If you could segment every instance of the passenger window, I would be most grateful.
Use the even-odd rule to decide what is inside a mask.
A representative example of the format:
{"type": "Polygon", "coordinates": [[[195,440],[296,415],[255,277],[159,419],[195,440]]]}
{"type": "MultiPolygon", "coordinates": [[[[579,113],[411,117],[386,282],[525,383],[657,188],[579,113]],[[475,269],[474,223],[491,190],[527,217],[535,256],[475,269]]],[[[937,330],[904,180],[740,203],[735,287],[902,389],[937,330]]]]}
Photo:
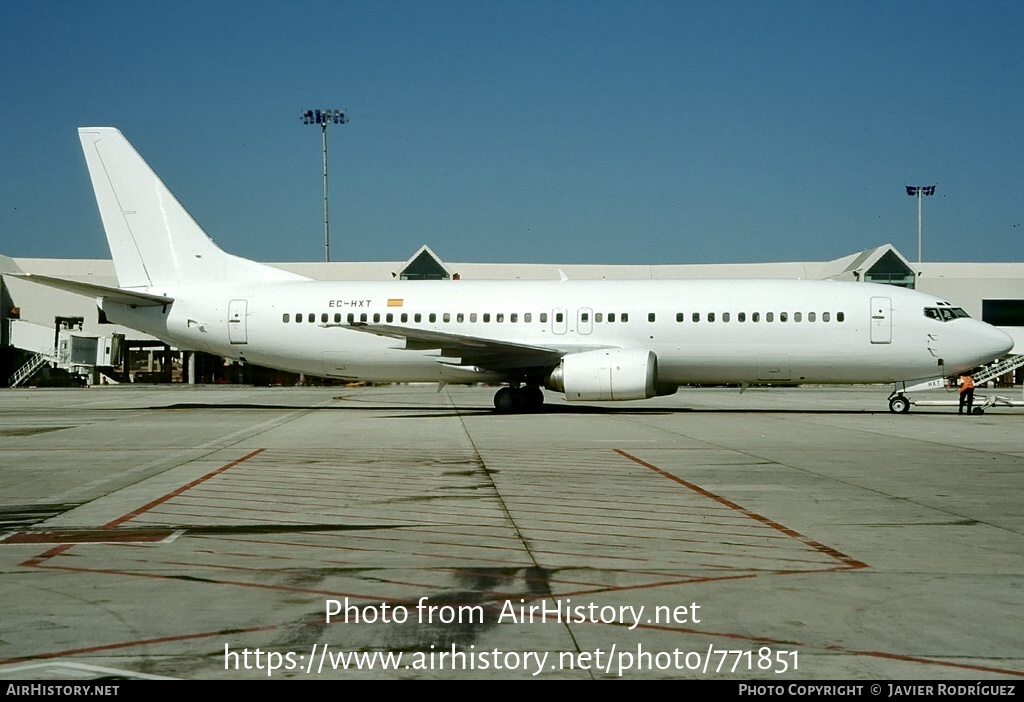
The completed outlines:
{"type": "Polygon", "coordinates": [[[365,323],[366,321],[367,323],[367,313],[361,313],[360,317],[360,321],[365,323]]]}
{"type": "Polygon", "coordinates": [[[822,315],[822,321],[826,323],[830,321],[830,313],[825,311],[822,315]]]}
{"type": "Polygon", "coordinates": [[[451,317],[450,313],[444,313],[442,317],[442,321],[445,323],[449,323],[451,319],[451,317]]]}
{"type": "Polygon", "coordinates": [[[844,312],[838,312],[836,316],[836,320],[841,323],[845,321],[845,316],[844,312]]]}
{"type": "Polygon", "coordinates": [[[402,313],[400,319],[402,323],[407,323],[408,321],[408,313],[402,313]]]}
{"type": "Polygon", "coordinates": [[[524,322],[526,323],[530,323],[532,319],[532,314],[530,313],[524,313],[524,322]]]}
{"type": "Polygon", "coordinates": [[[322,313],[321,316],[321,323],[327,323],[328,321],[328,314],[326,313],[322,313]]]}
{"type": "Polygon", "coordinates": [[[414,316],[414,322],[416,323],[420,323],[422,319],[422,314],[420,313],[415,313],[414,316]]]}
{"type": "Polygon", "coordinates": [[[630,320],[629,319],[628,313],[621,313],[620,318],[621,323],[626,323],[630,320]]]}
{"type": "Polygon", "coordinates": [[[711,323],[715,322],[716,316],[714,312],[710,313],[708,313],[707,318],[708,322],[711,323]]]}
{"type": "Polygon", "coordinates": [[[484,313],[482,319],[483,322],[486,323],[490,322],[490,317],[491,317],[490,313],[484,313]]]}
{"type": "Polygon", "coordinates": [[[385,319],[386,323],[392,323],[394,318],[392,313],[387,313],[385,319]]]}
{"type": "Polygon", "coordinates": [[[496,323],[503,323],[504,321],[504,313],[496,313],[495,318],[496,323]]]}
{"type": "Polygon", "coordinates": [[[462,313],[457,313],[456,318],[456,322],[459,323],[463,323],[464,321],[464,314],[462,313]]]}
{"type": "Polygon", "coordinates": [[[739,314],[738,312],[738,322],[742,323],[746,321],[746,315],[744,312],[740,312],[739,314]]]}
{"type": "Polygon", "coordinates": [[[518,314],[516,313],[511,313],[510,316],[510,323],[517,323],[518,318],[518,314]]]}
{"type": "Polygon", "coordinates": [[[655,313],[649,313],[648,316],[648,321],[653,323],[656,319],[656,317],[655,313]]]}
{"type": "Polygon", "coordinates": [[[428,319],[430,323],[435,323],[437,318],[437,317],[436,313],[429,313],[429,315],[428,319]]]}
{"type": "Polygon", "coordinates": [[[589,313],[585,312],[581,312],[581,321],[585,323],[589,321],[589,313]]]}
{"type": "Polygon", "coordinates": [[[676,314],[676,321],[680,323],[684,321],[685,316],[682,312],[676,314]]]}
{"type": "Polygon", "coordinates": [[[564,318],[564,314],[561,312],[557,312],[555,315],[555,320],[558,324],[559,323],[563,322],[564,318]]]}
{"type": "Polygon", "coordinates": [[[730,321],[730,313],[727,312],[722,314],[722,321],[726,323],[730,321]]]}
{"type": "Polygon", "coordinates": [[[347,316],[347,320],[350,324],[354,322],[355,321],[355,317],[354,313],[349,313],[347,316]]]}
{"type": "Polygon", "coordinates": [[[342,318],[341,313],[335,313],[334,316],[334,323],[340,323],[342,318]]]}
{"type": "Polygon", "coordinates": [[[374,313],[373,318],[373,322],[375,323],[379,323],[380,321],[380,313],[374,313]]]}
{"type": "Polygon", "coordinates": [[[282,317],[282,322],[287,323],[290,321],[290,316],[288,313],[284,313],[282,317]]]}
{"type": "Polygon", "coordinates": [[[774,313],[770,312],[768,312],[765,317],[766,321],[766,322],[770,323],[774,321],[774,313]]]}
{"type": "Polygon", "coordinates": [[[808,321],[812,323],[816,321],[816,314],[815,312],[811,312],[809,313],[808,314],[808,321]]]}
{"type": "Polygon", "coordinates": [[[752,322],[756,323],[760,322],[760,313],[758,312],[753,312],[752,317],[751,316],[752,322]]]}
{"type": "Polygon", "coordinates": [[[470,322],[472,323],[476,323],[477,321],[477,313],[471,313],[470,316],[470,322]]]}
{"type": "Polygon", "coordinates": [[[779,316],[780,322],[787,322],[788,320],[788,313],[786,312],[781,312],[779,316]]]}
{"type": "Polygon", "coordinates": [[[295,321],[296,323],[300,323],[303,321],[303,317],[302,313],[296,313],[295,317],[295,321]]]}
{"type": "Polygon", "coordinates": [[[700,313],[695,312],[693,313],[692,314],[692,321],[696,323],[696,322],[700,322],[700,313]]]}
{"type": "Polygon", "coordinates": [[[307,317],[307,321],[310,323],[314,323],[315,321],[315,314],[313,313],[308,313],[307,317]]]}
{"type": "Polygon", "coordinates": [[[610,323],[614,323],[616,319],[615,313],[608,313],[608,322],[610,323]]]}
{"type": "Polygon", "coordinates": [[[595,313],[595,322],[600,324],[603,320],[603,313],[595,313]]]}
{"type": "Polygon", "coordinates": [[[540,313],[540,317],[539,318],[541,323],[547,323],[548,319],[548,314],[546,313],[540,313]]]}

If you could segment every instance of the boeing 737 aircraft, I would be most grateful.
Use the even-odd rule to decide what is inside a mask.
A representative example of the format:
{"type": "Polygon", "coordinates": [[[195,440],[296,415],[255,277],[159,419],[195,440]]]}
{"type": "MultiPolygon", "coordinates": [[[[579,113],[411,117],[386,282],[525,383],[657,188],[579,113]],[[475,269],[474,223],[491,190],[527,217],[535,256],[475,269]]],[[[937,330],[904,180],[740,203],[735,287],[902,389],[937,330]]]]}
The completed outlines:
{"type": "MultiPolygon", "coordinates": [[[[673,393],[683,384],[888,383],[936,378],[960,373],[1010,352],[1012,338],[948,302],[911,290],[866,283],[785,280],[431,281],[336,282],[316,281],[226,253],[216,246],[116,128],[78,129],[117,274],[119,289],[30,275],[37,282],[95,297],[109,320],[150,334],[182,349],[202,351],[263,366],[324,377],[373,381],[491,382],[508,384],[496,393],[493,404],[501,412],[535,409],[544,401],[543,387],[561,393],[570,401],[634,400],[673,393]]],[[[901,395],[893,395],[889,409],[906,412],[910,403],[901,395]]]]}

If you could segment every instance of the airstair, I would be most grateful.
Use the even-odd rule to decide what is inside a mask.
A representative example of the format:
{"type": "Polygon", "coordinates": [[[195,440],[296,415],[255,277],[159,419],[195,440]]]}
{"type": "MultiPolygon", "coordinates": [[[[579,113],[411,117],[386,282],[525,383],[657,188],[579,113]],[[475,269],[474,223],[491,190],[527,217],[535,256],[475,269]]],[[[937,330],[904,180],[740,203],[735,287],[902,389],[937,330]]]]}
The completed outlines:
{"type": "Polygon", "coordinates": [[[980,367],[972,376],[976,386],[1003,375],[1023,366],[1024,366],[1024,354],[1018,354],[1009,356],[1001,360],[988,365],[980,367]]]}
{"type": "Polygon", "coordinates": [[[10,377],[8,385],[13,388],[28,380],[40,369],[49,362],[53,362],[56,359],[52,355],[44,353],[36,353],[19,369],[10,377]]]}
{"type": "MultiPolygon", "coordinates": [[[[905,413],[913,406],[950,407],[959,405],[959,400],[913,400],[905,394],[916,390],[938,389],[944,387],[944,382],[942,377],[908,386],[904,383],[901,389],[898,385],[889,399],[890,412],[905,413]]],[[[983,384],[1024,366],[1024,354],[1015,354],[977,368],[971,375],[977,388],[981,389],[983,384]]],[[[993,393],[984,395],[977,395],[970,413],[978,415],[983,414],[985,410],[991,407],[1024,407],[1024,400],[1014,400],[1007,396],[993,393]]],[[[957,388],[953,385],[946,388],[951,391],[957,388]]]]}

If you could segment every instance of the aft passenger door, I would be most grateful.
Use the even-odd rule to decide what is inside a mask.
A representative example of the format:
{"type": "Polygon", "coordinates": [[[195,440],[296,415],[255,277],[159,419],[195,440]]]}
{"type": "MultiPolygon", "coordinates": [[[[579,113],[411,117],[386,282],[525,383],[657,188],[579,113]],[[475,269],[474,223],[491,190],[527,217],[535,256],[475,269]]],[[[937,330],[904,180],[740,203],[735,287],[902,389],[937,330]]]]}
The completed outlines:
{"type": "Polygon", "coordinates": [[[876,344],[886,344],[891,343],[892,324],[891,321],[891,298],[885,297],[871,297],[871,343],[876,344]]]}
{"type": "Polygon", "coordinates": [[[228,324],[229,340],[231,344],[247,344],[247,301],[243,299],[238,300],[232,300],[229,302],[228,317],[228,324]]]}

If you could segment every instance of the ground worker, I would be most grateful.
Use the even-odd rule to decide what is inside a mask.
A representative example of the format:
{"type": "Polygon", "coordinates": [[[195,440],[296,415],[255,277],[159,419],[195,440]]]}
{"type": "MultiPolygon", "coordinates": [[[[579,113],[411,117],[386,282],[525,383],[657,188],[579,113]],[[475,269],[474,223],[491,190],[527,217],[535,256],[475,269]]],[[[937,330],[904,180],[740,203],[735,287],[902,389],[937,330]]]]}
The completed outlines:
{"type": "Polygon", "coordinates": [[[972,375],[966,373],[959,378],[960,385],[959,394],[959,413],[963,414],[966,406],[966,414],[970,415],[972,411],[975,384],[972,375]]]}

